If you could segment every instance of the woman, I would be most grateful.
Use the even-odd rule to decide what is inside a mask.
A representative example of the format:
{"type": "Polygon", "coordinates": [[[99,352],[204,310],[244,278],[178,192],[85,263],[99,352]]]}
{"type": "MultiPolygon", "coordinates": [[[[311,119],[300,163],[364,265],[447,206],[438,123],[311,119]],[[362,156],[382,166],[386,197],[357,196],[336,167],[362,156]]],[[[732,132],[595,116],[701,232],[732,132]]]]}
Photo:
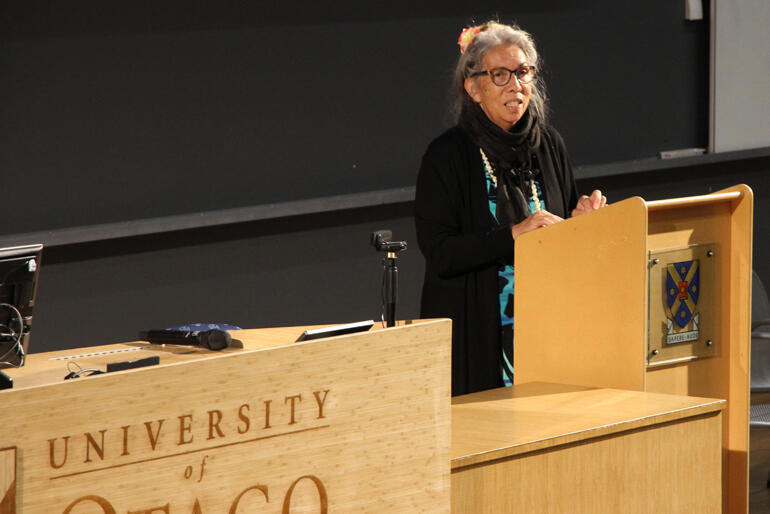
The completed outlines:
{"type": "Polygon", "coordinates": [[[513,375],[513,263],[515,239],[522,234],[604,206],[607,199],[597,190],[590,196],[578,197],[569,157],[561,136],[547,124],[545,93],[537,73],[538,55],[530,35],[520,29],[494,22],[464,30],[460,37],[461,54],[456,67],[454,89],[457,124],[432,142],[424,155],[417,183],[415,215],[418,243],[426,261],[421,310],[421,317],[451,317],[453,322],[452,367],[452,395],[458,395],[512,384],[513,375]]]}

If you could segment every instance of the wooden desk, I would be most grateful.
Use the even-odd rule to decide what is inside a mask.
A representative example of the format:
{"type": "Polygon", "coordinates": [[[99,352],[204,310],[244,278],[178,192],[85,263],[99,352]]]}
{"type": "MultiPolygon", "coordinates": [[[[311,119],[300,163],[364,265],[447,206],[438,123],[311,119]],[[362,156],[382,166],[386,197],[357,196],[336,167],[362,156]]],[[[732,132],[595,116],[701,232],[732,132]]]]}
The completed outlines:
{"type": "Polygon", "coordinates": [[[721,417],[726,401],[661,394],[538,383],[527,383],[454,398],[452,403],[452,513],[548,513],[721,512],[721,417]]]}

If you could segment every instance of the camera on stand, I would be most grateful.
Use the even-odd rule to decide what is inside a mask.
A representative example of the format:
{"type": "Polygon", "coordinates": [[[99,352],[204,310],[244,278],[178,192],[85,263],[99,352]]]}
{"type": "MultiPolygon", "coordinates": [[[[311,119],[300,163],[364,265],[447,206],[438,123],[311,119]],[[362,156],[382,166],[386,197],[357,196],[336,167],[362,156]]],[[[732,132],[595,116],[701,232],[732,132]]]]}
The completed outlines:
{"type": "Polygon", "coordinates": [[[370,241],[377,251],[386,252],[386,256],[383,260],[383,265],[384,269],[382,294],[383,310],[383,318],[387,327],[395,326],[396,314],[398,271],[396,263],[397,253],[406,249],[408,244],[404,241],[392,241],[392,230],[377,230],[371,234],[370,241]]]}

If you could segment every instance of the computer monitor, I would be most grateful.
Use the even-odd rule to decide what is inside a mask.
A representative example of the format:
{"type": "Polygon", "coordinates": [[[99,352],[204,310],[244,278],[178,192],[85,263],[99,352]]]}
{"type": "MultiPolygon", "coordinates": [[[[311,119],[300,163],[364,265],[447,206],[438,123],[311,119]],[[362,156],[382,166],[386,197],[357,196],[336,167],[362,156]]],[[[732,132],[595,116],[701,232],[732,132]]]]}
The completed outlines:
{"type": "Polygon", "coordinates": [[[23,246],[0,248],[0,369],[23,366],[28,347],[43,245],[36,244],[23,246]]]}

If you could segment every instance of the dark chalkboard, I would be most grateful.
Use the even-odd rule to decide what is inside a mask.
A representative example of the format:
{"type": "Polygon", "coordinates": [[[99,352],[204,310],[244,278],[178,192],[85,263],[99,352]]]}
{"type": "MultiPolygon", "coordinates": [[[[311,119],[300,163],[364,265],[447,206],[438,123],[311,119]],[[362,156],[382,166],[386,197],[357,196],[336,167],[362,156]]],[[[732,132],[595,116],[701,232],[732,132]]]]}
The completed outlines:
{"type": "Polygon", "coordinates": [[[553,0],[523,3],[462,2],[310,3],[288,0],[272,6],[260,1],[230,8],[215,2],[80,2],[79,7],[50,5],[43,11],[26,2],[5,2],[0,8],[0,168],[3,178],[2,235],[133,220],[412,186],[421,155],[428,142],[452,122],[447,116],[447,89],[458,50],[455,41],[463,25],[493,17],[520,24],[535,35],[545,66],[555,126],[562,132],[576,164],[604,163],[655,156],[661,150],[705,145],[708,114],[708,28],[705,22],[685,22],[681,3],[662,0],[639,2],[553,0]]]}

